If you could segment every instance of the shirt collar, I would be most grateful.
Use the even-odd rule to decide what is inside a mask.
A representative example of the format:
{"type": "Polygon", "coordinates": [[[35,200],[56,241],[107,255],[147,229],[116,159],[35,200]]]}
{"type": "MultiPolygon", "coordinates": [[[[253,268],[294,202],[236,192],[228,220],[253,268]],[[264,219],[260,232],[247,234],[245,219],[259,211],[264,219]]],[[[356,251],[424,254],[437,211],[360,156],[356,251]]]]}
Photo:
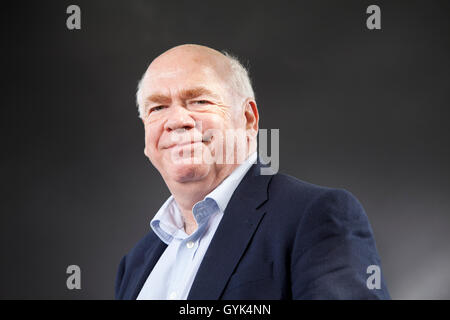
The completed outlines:
{"type": "Polygon", "coordinates": [[[165,202],[159,210],[151,221],[150,224],[151,227],[161,240],[167,244],[173,239],[180,229],[183,229],[184,225],[181,213],[175,201],[173,196],[171,195],[165,202]]]}
{"type": "MultiPolygon", "coordinates": [[[[257,153],[255,152],[247,158],[247,160],[240,165],[212,191],[201,201],[198,202],[194,205],[193,210],[194,217],[198,220],[198,210],[202,211],[202,207],[210,207],[216,204],[221,212],[224,212],[235,190],[247,172],[257,159],[257,153]]],[[[184,234],[184,222],[180,211],[173,196],[171,195],[162,206],[151,221],[150,226],[160,239],[167,244],[182,230],[184,234]]],[[[211,210],[208,210],[209,214],[211,214],[211,210]]],[[[200,222],[198,221],[200,228],[200,222]]]]}
{"type": "Polygon", "coordinates": [[[244,162],[238,167],[218,186],[204,198],[211,198],[216,201],[217,204],[221,211],[224,212],[230,200],[232,195],[239,184],[251,166],[256,162],[257,158],[257,153],[255,152],[249,156],[245,162],[244,162]]]}

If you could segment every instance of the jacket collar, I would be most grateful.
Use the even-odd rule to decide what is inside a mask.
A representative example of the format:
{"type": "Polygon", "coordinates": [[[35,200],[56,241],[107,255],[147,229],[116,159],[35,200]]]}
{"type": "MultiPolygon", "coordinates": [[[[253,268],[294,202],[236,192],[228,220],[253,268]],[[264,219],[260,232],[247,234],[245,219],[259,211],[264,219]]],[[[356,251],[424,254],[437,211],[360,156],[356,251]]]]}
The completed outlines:
{"type": "Polygon", "coordinates": [[[137,297],[151,271],[154,267],[162,254],[167,247],[167,245],[159,239],[152,230],[151,233],[146,237],[145,242],[142,247],[148,248],[144,255],[142,264],[138,264],[138,266],[133,271],[128,282],[127,288],[123,294],[122,299],[127,300],[136,300],[137,297]]]}
{"type": "Polygon", "coordinates": [[[268,185],[273,175],[261,175],[261,165],[258,163],[252,166],[234,192],[226,209],[224,215],[204,257],[190,291],[188,299],[192,300],[209,299],[216,300],[220,298],[225,287],[247,246],[259,223],[265,213],[264,205],[268,198],[268,185]]]}

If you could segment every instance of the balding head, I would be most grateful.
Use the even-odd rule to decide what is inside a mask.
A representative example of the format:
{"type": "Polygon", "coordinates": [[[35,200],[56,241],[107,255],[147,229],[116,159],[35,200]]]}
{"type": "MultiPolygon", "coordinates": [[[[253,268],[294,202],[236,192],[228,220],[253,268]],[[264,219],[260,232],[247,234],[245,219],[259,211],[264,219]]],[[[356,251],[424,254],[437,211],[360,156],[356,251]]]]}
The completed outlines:
{"type": "Polygon", "coordinates": [[[165,68],[174,64],[179,64],[190,63],[207,65],[216,69],[218,73],[223,73],[224,75],[230,71],[228,59],[223,54],[216,50],[205,46],[192,44],[184,44],[172,48],[166,51],[153,60],[147,71],[151,73],[151,71],[156,69],[165,68]]]}
{"type": "Polygon", "coordinates": [[[214,49],[205,46],[193,44],[184,44],[172,48],[166,51],[152,61],[139,83],[138,89],[136,97],[140,117],[143,118],[146,113],[145,102],[145,93],[143,88],[149,86],[161,79],[167,78],[176,73],[182,71],[191,73],[195,73],[201,70],[212,75],[221,81],[233,103],[238,103],[246,98],[250,98],[254,100],[254,94],[248,72],[236,58],[226,52],[222,53],[214,49]]]}

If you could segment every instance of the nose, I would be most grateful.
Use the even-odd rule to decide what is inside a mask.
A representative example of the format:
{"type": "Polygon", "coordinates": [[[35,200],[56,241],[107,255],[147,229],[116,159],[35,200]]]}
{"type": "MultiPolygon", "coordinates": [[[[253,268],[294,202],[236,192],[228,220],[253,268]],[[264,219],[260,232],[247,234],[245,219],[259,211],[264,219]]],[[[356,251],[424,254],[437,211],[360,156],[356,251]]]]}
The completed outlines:
{"type": "Polygon", "coordinates": [[[187,130],[191,129],[195,127],[195,120],[190,116],[189,111],[185,108],[181,106],[174,106],[170,112],[169,117],[164,125],[164,129],[170,132],[176,130],[182,129],[187,130]]]}

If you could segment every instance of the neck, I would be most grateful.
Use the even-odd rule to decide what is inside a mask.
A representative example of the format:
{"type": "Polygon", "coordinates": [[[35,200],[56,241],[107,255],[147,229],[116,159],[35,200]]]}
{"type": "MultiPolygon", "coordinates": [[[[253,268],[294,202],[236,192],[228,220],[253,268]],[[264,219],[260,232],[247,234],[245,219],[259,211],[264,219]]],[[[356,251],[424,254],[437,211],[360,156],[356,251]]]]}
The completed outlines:
{"type": "Polygon", "coordinates": [[[176,202],[182,214],[185,226],[185,233],[190,234],[197,229],[197,224],[194,218],[192,211],[193,206],[198,202],[202,200],[224,180],[229,176],[238,165],[225,166],[219,170],[213,175],[209,175],[203,179],[197,181],[181,182],[177,182],[167,183],[168,187],[176,202]]]}

